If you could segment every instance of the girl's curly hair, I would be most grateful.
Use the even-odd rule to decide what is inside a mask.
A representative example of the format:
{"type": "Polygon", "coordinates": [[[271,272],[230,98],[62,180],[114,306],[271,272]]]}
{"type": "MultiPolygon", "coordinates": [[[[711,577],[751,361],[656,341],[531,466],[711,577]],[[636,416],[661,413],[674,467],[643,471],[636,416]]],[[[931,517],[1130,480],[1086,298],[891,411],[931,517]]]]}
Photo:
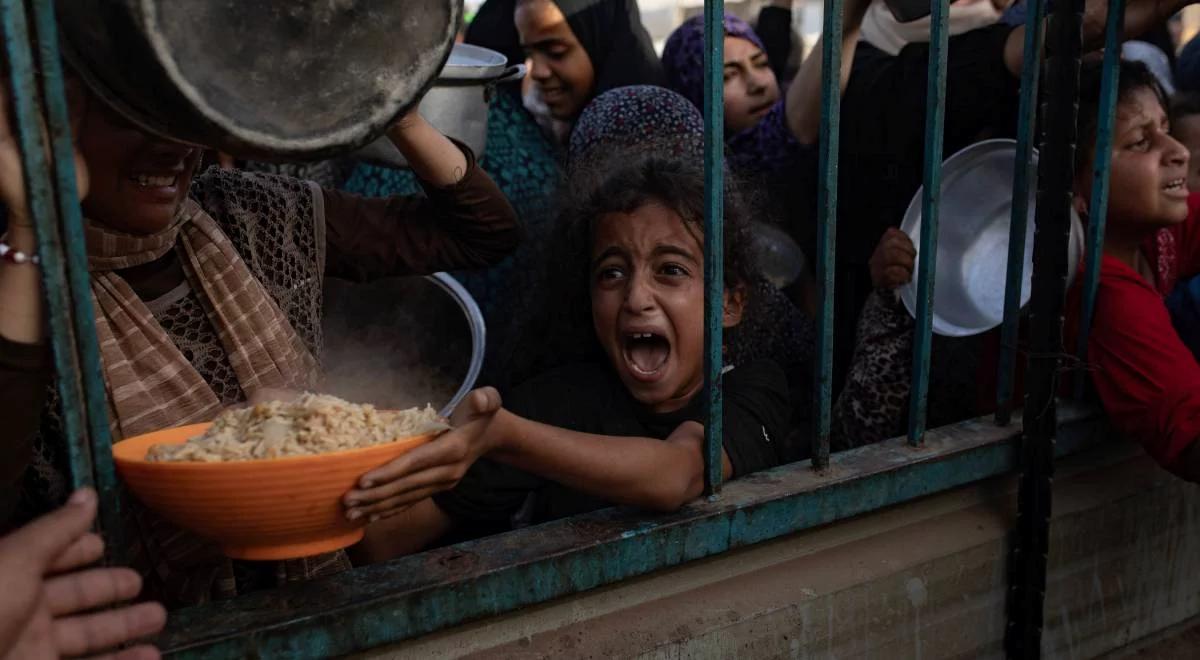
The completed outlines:
{"type": "MultiPolygon", "coordinates": [[[[562,188],[558,224],[547,254],[548,275],[545,287],[547,303],[557,308],[553,313],[534,314],[536,322],[524,331],[524,345],[514,378],[520,379],[562,364],[597,358],[601,355],[592,327],[590,296],[591,244],[596,223],[607,214],[632,212],[648,203],[658,203],[677,214],[690,232],[703,244],[706,197],[703,166],[683,158],[658,155],[645,150],[619,149],[613,153],[571,171],[562,188]]],[[[757,273],[753,256],[748,207],[737,185],[727,177],[723,193],[724,287],[748,295],[757,273]]]]}

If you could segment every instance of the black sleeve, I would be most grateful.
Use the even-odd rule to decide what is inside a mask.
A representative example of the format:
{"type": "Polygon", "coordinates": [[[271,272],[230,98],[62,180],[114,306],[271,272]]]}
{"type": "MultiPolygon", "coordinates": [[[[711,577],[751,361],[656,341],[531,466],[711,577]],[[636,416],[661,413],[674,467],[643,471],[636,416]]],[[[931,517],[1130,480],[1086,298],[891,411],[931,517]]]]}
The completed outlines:
{"type": "MultiPolygon", "coordinates": [[[[454,489],[433,496],[434,502],[448,515],[461,524],[470,524],[489,531],[505,527],[524,504],[529,495],[547,483],[544,478],[508,465],[482,458],[473,465],[454,489]]],[[[555,404],[565,393],[569,396],[570,390],[558,377],[556,372],[550,372],[503,394],[504,408],[521,417],[549,423],[544,406],[554,410],[564,407],[555,404]]]]}
{"type": "Polygon", "coordinates": [[[6,528],[16,508],[22,477],[32,458],[33,443],[40,424],[44,401],[52,376],[50,347],[46,344],[36,345],[17,343],[0,337],[0,418],[5,419],[6,431],[0,438],[0,533],[6,528]]]}
{"type": "MultiPolygon", "coordinates": [[[[853,238],[838,243],[838,262],[865,265],[886,227],[898,225],[911,200],[922,184],[929,43],[911,43],[894,58],[864,42],[859,44],[842,104],[842,125],[855,127],[842,133],[839,208],[839,234],[853,238]]],[[[943,157],[948,156],[982,139],[1015,136],[1016,105],[1019,99],[1019,79],[1008,70],[1003,55],[1012,26],[994,25],[950,37],[948,49],[943,157]]],[[[855,314],[862,298],[855,302],[855,314]]]]}
{"type": "Polygon", "coordinates": [[[785,441],[789,414],[787,381],[783,371],[775,362],[760,360],[738,366],[724,376],[724,417],[723,440],[724,448],[732,464],[734,478],[785,463],[783,444],[785,441]]]}
{"type": "Polygon", "coordinates": [[[762,41],[771,67],[781,84],[787,79],[788,66],[792,48],[792,10],[789,8],[766,5],[760,11],[755,30],[762,41]]]}
{"type": "Polygon", "coordinates": [[[458,523],[477,526],[485,533],[508,529],[515,514],[521,509],[529,495],[544,485],[545,480],[538,476],[513,467],[486,459],[481,459],[472,465],[465,476],[454,489],[433,495],[433,500],[444,512],[458,523]]]}

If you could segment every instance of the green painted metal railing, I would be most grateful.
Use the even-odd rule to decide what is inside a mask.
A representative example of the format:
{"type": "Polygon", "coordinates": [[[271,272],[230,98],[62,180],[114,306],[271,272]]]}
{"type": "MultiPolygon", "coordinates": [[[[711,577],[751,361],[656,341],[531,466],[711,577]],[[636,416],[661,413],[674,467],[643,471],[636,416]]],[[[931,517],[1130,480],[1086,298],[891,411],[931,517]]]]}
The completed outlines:
{"type": "Polygon", "coordinates": [[[818,191],[817,273],[819,314],[815,355],[814,391],[816,395],[812,455],[813,467],[819,470],[827,468],[829,463],[833,377],[833,360],[836,226],[837,220],[838,165],[840,138],[840,73],[842,65],[843,0],[824,0],[822,52],[823,63],[822,78],[821,140],[819,147],[820,181],[818,191]]]}
{"type": "Polygon", "coordinates": [[[720,490],[723,476],[722,443],[723,421],[722,362],[723,348],[724,251],[723,246],[724,117],[723,97],[724,0],[707,0],[704,8],[705,40],[704,66],[705,170],[706,208],[705,223],[705,346],[706,392],[708,415],[705,430],[705,491],[712,497],[720,490]]]}
{"type": "Polygon", "coordinates": [[[73,155],[74,151],[52,0],[37,0],[30,3],[34,20],[30,23],[23,0],[0,0],[0,22],[3,28],[11,92],[30,214],[37,238],[55,367],[73,486],[96,485],[103,502],[100,515],[112,559],[120,561],[125,546],[121,541],[119,489],[112,458],[108,413],[95,329],[81,213],[73,155]]]}
{"type": "Polygon", "coordinates": [[[944,133],[949,4],[947,0],[933,0],[932,5],[926,105],[926,118],[921,229],[918,249],[917,300],[912,383],[910,394],[908,441],[911,446],[921,446],[925,432],[932,336],[933,299],[937,248],[937,233],[941,188],[942,153],[944,133]]]}
{"type": "MultiPolygon", "coordinates": [[[[1087,346],[1094,313],[1095,300],[1098,291],[1101,259],[1106,221],[1109,189],[1109,179],[1117,97],[1121,48],[1120,39],[1124,24],[1125,0],[1109,0],[1105,37],[1104,61],[1099,104],[1091,199],[1089,205],[1088,234],[1086,249],[1083,307],[1077,349],[1078,357],[1082,364],[1087,361],[1087,346]]],[[[1079,399],[1083,398],[1089,373],[1081,369],[1076,375],[1075,396],[1079,399]]]]}
{"type": "MultiPolygon", "coordinates": [[[[183,614],[187,631],[167,634],[174,647],[210,658],[212,650],[234,648],[256,653],[284,650],[306,655],[285,633],[290,624],[328,631],[339,625],[372,632],[372,643],[386,642],[667,566],[737,545],[716,546],[698,536],[711,532],[730,541],[735,535],[722,525],[743,531],[747,543],[810,526],[839,516],[816,517],[803,509],[840,502],[847,513],[869,511],[846,498],[870,495],[869,488],[919,483],[918,489],[881,492],[869,506],[883,506],[1013,468],[1013,454],[984,445],[963,454],[947,454],[945,465],[966,469],[928,470],[918,467],[931,456],[891,447],[886,469],[855,464],[872,450],[845,455],[848,478],[822,485],[829,462],[843,0],[825,0],[817,235],[817,358],[814,363],[815,402],[812,467],[817,475],[803,492],[786,488],[724,508],[717,498],[703,506],[716,507],[680,528],[696,551],[649,553],[634,571],[617,570],[618,551],[639,534],[636,529],[657,529],[657,522],[640,523],[579,555],[596,566],[571,564],[572,578],[529,601],[514,594],[461,590],[452,581],[414,597],[420,602],[446,605],[462,594],[493,599],[476,605],[437,609],[446,616],[434,616],[423,623],[389,627],[409,612],[397,609],[409,596],[398,597],[391,606],[341,609],[332,620],[313,599],[314,610],[289,614],[289,622],[261,622],[272,630],[233,630],[201,649],[186,638],[207,635],[204,617],[217,617],[215,609],[183,614]],[[771,501],[790,503],[773,512],[771,501]]],[[[23,0],[0,0],[1,23],[31,209],[41,261],[73,480],[76,485],[97,484],[102,495],[102,525],[111,549],[121,549],[117,488],[76,187],[71,136],[51,0],[30,0],[32,27],[23,0]]],[[[722,488],[723,121],[723,1],[705,1],[706,371],[705,481],[710,496],[722,488]]],[[[922,229],[908,447],[924,444],[948,55],[948,0],[933,0],[926,125],[922,229]]],[[[1026,199],[1035,176],[1030,165],[1034,142],[1044,0],[1029,0],[1004,324],[997,422],[1008,424],[1011,411],[1027,213],[1026,199]]],[[[1022,531],[1037,553],[1049,512],[1048,486],[1056,431],[1059,428],[1053,397],[1062,338],[1045,318],[1031,328],[1041,359],[1031,359],[1030,404],[1023,418],[1026,436],[1021,444],[1023,513],[1030,526],[1022,531]]],[[[1062,318],[1061,272],[1065,268],[1067,211],[1063,204],[1070,185],[1069,142],[1074,142],[1074,121],[1046,115],[1045,132],[1056,136],[1044,147],[1039,189],[1038,240],[1035,240],[1034,303],[1048,318],[1062,318]]],[[[1100,255],[1123,0],[1111,0],[1088,255],[1100,255]]],[[[1040,624],[1041,601],[1037,591],[1038,558],[1026,555],[1017,574],[1023,581],[1019,601],[1030,608],[1024,618],[1021,650],[1031,651],[1040,624]]],[[[1078,59],[1079,18],[1083,0],[1067,0],[1056,9],[1049,48],[1062,57],[1078,59]]],[[[1061,65],[1047,103],[1073,103],[1077,83],[1061,65]]],[[[1084,333],[1091,318],[1098,278],[1098,258],[1089,258],[1085,283],[1084,333]]],[[[363,648],[359,640],[335,644],[324,641],[307,649],[307,656],[363,648]]],[[[357,571],[336,580],[352,594],[365,573],[357,571]]],[[[240,602],[269,608],[280,600],[262,595],[240,602]]],[[[531,572],[537,565],[552,568],[553,558],[525,560],[531,572]]],[[[522,566],[511,566],[513,578],[528,577],[522,566]]],[[[376,604],[393,602],[372,587],[376,604]]],[[[473,542],[484,549],[503,540],[473,542]]],[[[316,594],[321,584],[296,588],[316,594]]],[[[674,543],[670,532],[654,543],[674,543]]],[[[961,433],[980,433],[979,429],[958,426],[961,433]]],[[[777,472],[795,476],[795,465],[777,472]]]]}
{"type": "Polygon", "coordinates": [[[1019,313],[1024,274],[1024,256],[1028,223],[1029,189],[1036,184],[1036,173],[1032,165],[1032,155],[1036,139],[1037,101],[1041,67],[1037,66],[1042,48],[1045,9],[1044,0],[1027,0],[1021,89],[1018,113],[1017,155],[1014,167],[1013,200],[999,366],[997,377],[997,399],[996,422],[1003,426],[1010,422],[1013,405],[1012,401],[1017,355],[1019,313]]]}

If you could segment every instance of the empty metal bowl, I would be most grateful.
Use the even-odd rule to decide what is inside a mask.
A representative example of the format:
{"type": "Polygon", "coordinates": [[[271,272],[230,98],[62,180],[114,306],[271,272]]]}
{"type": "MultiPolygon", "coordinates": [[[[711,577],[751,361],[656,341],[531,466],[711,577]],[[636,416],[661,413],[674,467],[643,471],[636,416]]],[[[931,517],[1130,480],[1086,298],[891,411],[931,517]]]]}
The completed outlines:
{"type": "MultiPolygon", "coordinates": [[[[934,282],[932,328],[937,334],[957,337],[974,335],[997,327],[1003,321],[1016,149],[1016,141],[998,138],[974,144],[951,156],[943,165],[938,230],[936,272],[934,282]]],[[[1032,183],[1029,192],[1029,220],[1026,231],[1021,299],[1022,308],[1030,299],[1035,221],[1036,183],[1032,183]]],[[[1067,287],[1071,285],[1082,254],[1084,239],[1082,224],[1072,209],[1067,287]]],[[[900,228],[919,246],[922,214],[922,189],[915,193],[900,228]]],[[[911,315],[916,316],[917,284],[914,270],[914,280],[900,288],[901,300],[911,315]]],[[[1036,172],[1037,155],[1035,151],[1034,168],[1036,172]]]]}
{"type": "Polygon", "coordinates": [[[752,244],[759,269],[763,276],[778,289],[786,288],[800,278],[806,265],[806,256],[790,235],[777,226],[755,220],[751,225],[752,244]]]}
{"type": "MultiPolygon", "coordinates": [[[[495,51],[468,44],[455,44],[435,83],[420,102],[419,113],[432,125],[441,132],[464,143],[478,156],[483,156],[486,144],[489,103],[497,85],[519,80],[525,76],[526,68],[522,62],[508,67],[505,56],[495,51]]],[[[354,154],[356,158],[378,165],[389,167],[407,167],[407,161],[386,135],[379,138],[354,154]]]]}

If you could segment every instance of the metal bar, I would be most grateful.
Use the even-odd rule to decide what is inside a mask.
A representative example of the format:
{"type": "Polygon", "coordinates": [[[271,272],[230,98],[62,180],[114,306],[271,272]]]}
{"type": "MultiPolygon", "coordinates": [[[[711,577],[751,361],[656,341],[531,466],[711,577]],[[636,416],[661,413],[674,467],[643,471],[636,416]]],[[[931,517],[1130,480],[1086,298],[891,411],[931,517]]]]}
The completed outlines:
{"type": "Polygon", "coordinates": [[[52,166],[55,176],[59,225],[65,251],[65,264],[81,378],[95,482],[102,505],[100,509],[101,527],[105,531],[109,556],[114,562],[123,563],[126,546],[123,542],[120,507],[120,489],[111,452],[112,442],[105,389],[95,325],[81,209],[76,183],[73,140],[61,58],[59,51],[54,1],[38,0],[32,3],[47,124],[53,153],[52,166]]]}
{"type": "MultiPolygon", "coordinates": [[[[1081,363],[1086,363],[1088,344],[1098,288],[1105,230],[1109,189],[1109,179],[1119,76],[1121,47],[1120,40],[1124,25],[1124,0],[1109,0],[1095,149],[1092,187],[1088,218],[1088,236],[1085,260],[1085,272],[1082,316],[1078,335],[1077,354],[1081,363]]],[[[1077,400],[1083,398],[1090,373],[1085,368],[1076,371],[1074,395],[1077,400]]]]}
{"type": "MultiPolygon", "coordinates": [[[[630,508],[609,509],[365,567],[332,579],[318,580],[172,613],[166,632],[156,642],[178,658],[283,657],[300,659],[337,656],[404,640],[472,620],[506,612],[815,527],[1008,472],[1017,467],[1017,429],[994,426],[988,417],[929,431],[924,452],[912,452],[901,438],[840,453],[838,471],[816,472],[804,461],[727,483],[719,501],[700,500],[674,514],[652,517],[630,508]]],[[[1103,443],[1104,420],[1098,411],[1076,405],[1064,409],[1060,452],[1064,455],[1103,443]]]]}
{"type": "Polygon", "coordinates": [[[947,52],[948,48],[948,0],[935,0],[931,6],[931,25],[926,104],[925,148],[920,244],[918,249],[917,308],[914,341],[913,370],[909,416],[908,441],[911,446],[921,446],[925,434],[932,330],[933,301],[944,130],[947,52]]]}
{"type": "Polygon", "coordinates": [[[1022,440],[1020,444],[1021,471],[1018,495],[1018,512],[1012,550],[1006,643],[1009,657],[1040,658],[1044,607],[1056,429],[1058,377],[1063,346],[1063,313],[1068,255],[1079,77],[1083,0],[1056,1],[1046,31],[1046,85],[1041,114],[1044,130],[1039,166],[1032,281],[1029,321],[1030,341],[1022,440]]]}
{"type": "Polygon", "coordinates": [[[1045,9],[1044,0],[1027,0],[1026,15],[1016,160],[1014,169],[1013,200],[1008,255],[1008,262],[997,388],[996,424],[1007,425],[1011,418],[1016,365],[1020,307],[1024,278],[1024,258],[1028,223],[1029,193],[1032,185],[1036,185],[1036,173],[1032,165],[1033,147],[1035,140],[1037,101],[1041,67],[1041,55],[1045,9]]]}
{"type": "Polygon", "coordinates": [[[834,323],[835,265],[840,117],[840,73],[842,65],[843,0],[825,0],[824,5],[822,49],[822,102],[819,150],[820,184],[818,190],[817,269],[819,313],[814,380],[816,393],[815,430],[811,453],[813,469],[827,469],[829,462],[831,419],[834,323]]]}
{"type": "Polygon", "coordinates": [[[50,155],[43,137],[43,115],[36,70],[31,49],[31,38],[23,0],[0,0],[0,12],[8,61],[14,110],[29,210],[34,226],[43,281],[43,294],[47,304],[49,329],[62,411],[62,417],[73,486],[77,487],[93,485],[93,469],[83,387],[73,319],[73,305],[69,285],[65,241],[60,231],[50,155]]]}
{"type": "Polygon", "coordinates": [[[724,145],[723,78],[724,0],[705,0],[704,112],[705,124],[705,181],[706,203],[705,226],[705,349],[706,397],[708,417],[705,427],[705,493],[713,495],[720,491],[723,475],[723,408],[722,369],[724,276],[723,239],[723,156],[724,145]]]}

